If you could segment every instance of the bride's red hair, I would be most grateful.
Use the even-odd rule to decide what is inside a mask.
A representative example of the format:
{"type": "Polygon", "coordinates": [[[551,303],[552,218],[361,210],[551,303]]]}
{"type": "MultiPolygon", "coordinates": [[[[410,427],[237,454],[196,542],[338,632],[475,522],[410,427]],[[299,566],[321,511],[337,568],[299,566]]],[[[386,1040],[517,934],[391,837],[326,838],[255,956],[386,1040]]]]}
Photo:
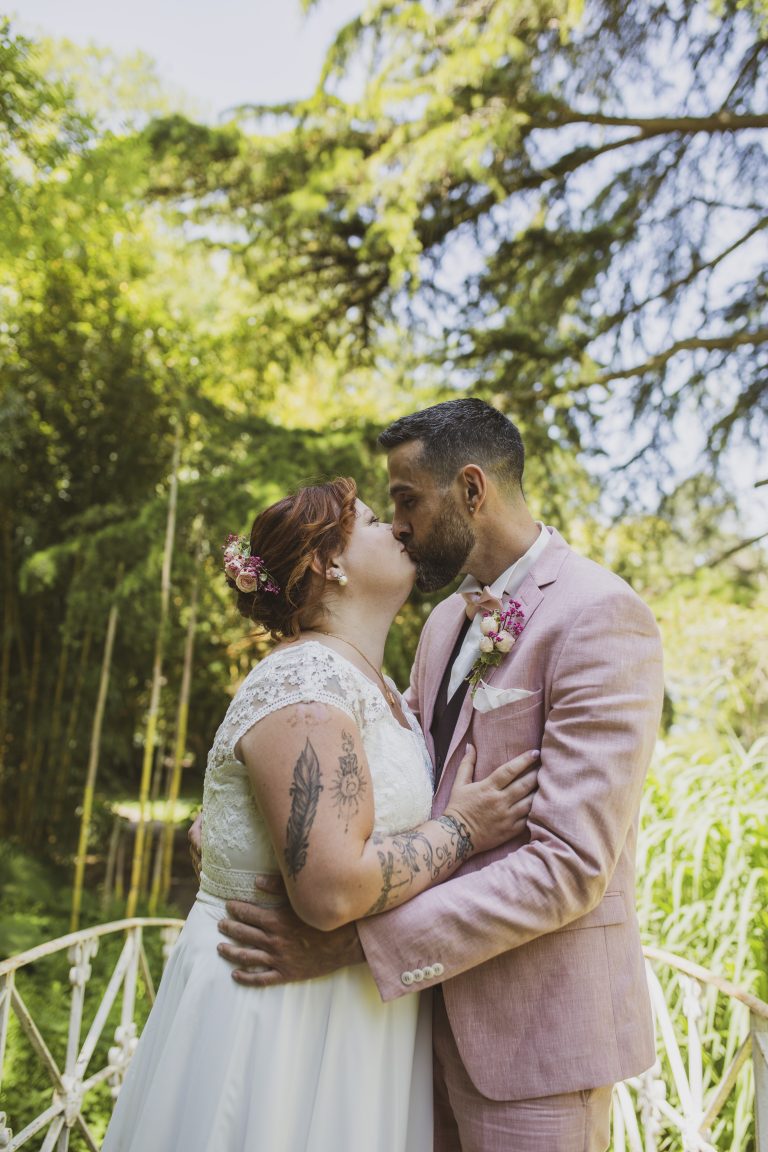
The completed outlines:
{"type": "Polygon", "coordinates": [[[326,589],[326,581],[312,569],[315,559],[323,569],[329,565],[333,557],[344,550],[351,535],[355,520],[356,484],[351,478],[338,478],[328,483],[303,487],[264,510],[255,518],[250,535],[250,554],[261,557],[267,570],[280,586],[278,595],[259,591],[251,593],[238,592],[237,606],[242,615],[269,631],[274,639],[298,637],[301,617],[306,620],[312,616],[326,589]]]}

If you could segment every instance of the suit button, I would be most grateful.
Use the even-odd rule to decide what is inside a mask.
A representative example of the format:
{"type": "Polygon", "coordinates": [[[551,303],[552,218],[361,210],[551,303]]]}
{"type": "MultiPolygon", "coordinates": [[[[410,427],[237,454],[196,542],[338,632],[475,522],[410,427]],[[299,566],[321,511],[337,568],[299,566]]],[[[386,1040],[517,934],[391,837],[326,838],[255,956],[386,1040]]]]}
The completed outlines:
{"type": "Polygon", "coordinates": [[[438,962],[432,966],[432,973],[433,977],[437,977],[441,976],[444,972],[444,966],[438,962]]]}
{"type": "Polygon", "coordinates": [[[414,982],[419,982],[423,981],[425,973],[423,969],[419,968],[412,972],[414,982]]]}
{"type": "Polygon", "coordinates": [[[432,966],[425,966],[423,969],[423,974],[425,979],[429,979],[433,978],[435,974],[434,970],[432,966]]]}
{"type": "Polygon", "coordinates": [[[404,985],[409,986],[414,982],[415,976],[413,972],[409,971],[406,971],[401,974],[401,981],[404,985]]]}

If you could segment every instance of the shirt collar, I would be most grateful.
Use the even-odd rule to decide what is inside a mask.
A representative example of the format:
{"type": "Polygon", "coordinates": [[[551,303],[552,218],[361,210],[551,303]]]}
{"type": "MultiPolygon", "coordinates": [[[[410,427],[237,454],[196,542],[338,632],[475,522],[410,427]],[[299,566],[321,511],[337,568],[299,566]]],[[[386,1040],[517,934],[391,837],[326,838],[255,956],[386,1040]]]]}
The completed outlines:
{"type": "MultiPolygon", "coordinates": [[[[528,550],[509,567],[499,575],[489,587],[490,592],[498,599],[505,593],[511,596],[518,590],[533,565],[549,542],[550,534],[543,523],[536,521],[537,526],[540,530],[537,538],[528,550]]],[[[473,592],[482,592],[483,588],[474,576],[468,575],[457,590],[458,593],[473,592]]]]}

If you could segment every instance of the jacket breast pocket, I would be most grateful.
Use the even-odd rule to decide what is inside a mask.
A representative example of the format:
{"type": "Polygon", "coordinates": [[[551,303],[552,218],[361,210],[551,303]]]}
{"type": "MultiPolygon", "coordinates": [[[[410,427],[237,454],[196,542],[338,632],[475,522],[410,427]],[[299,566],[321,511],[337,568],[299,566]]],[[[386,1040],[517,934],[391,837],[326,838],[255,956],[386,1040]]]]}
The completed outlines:
{"type": "Polygon", "coordinates": [[[482,779],[502,764],[528,750],[540,747],[542,738],[544,722],[543,709],[543,690],[539,689],[528,697],[501,706],[483,714],[475,713],[468,739],[477,747],[477,762],[474,776],[476,780],[482,779]]]}
{"type": "Polygon", "coordinates": [[[475,712],[475,723],[493,725],[499,723],[513,722],[527,713],[541,708],[543,695],[543,689],[538,689],[522,699],[503,704],[484,713],[479,715],[475,712]]]}
{"type": "MultiPolygon", "coordinates": [[[[487,712],[473,714],[473,728],[480,734],[494,738],[496,733],[508,732],[514,734],[515,742],[518,734],[524,732],[540,732],[543,719],[542,709],[543,705],[543,690],[541,688],[520,700],[512,700],[512,704],[504,704],[487,712]]],[[[526,744],[523,749],[518,746],[517,751],[522,752],[530,745],[526,744]]]]}

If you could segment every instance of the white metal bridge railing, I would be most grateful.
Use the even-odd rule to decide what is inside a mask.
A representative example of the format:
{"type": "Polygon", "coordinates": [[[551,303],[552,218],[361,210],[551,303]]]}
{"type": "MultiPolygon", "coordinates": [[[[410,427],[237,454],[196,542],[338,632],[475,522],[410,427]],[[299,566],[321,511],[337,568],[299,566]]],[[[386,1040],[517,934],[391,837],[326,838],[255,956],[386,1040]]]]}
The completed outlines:
{"type": "Polygon", "coordinates": [[[655,947],[645,947],[647,973],[656,1024],[658,1058],[654,1067],[644,1074],[614,1088],[612,1152],[656,1152],[661,1148],[686,1152],[711,1152],[727,1148],[731,1152],[768,1152],[768,1004],[736,985],[696,964],[655,947]],[[726,1137],[724,1116],[737,1093],[726,1137]],[[663,973],[665,988],[658,977],[663,973]]]}
{"type": "MultiPolygon", "coordinates": [[[[11,1126],[19,1118],[12,1099],[0,1105],[0,1149],[13,1152],[42,1134],[41,1152],[67,1152],[71,1145],[98,1152],[97,1135],[87,1117],[89,1100],[106,1084],[115,1098],[138,1038],[138,1022],[154,1000],[153,965],[159,974],[183,923],[172,919],[131,919],[89,928],[45,944],[0,963],[0,1087],[14,1048],[24,1044],[47,1079],[46,1106],[36,1115],[23,1117],[23,1128],[14,1136],[11,1126]],[[64,980],[69,982],[69,1019],[66,1035],[45,1036],[52,1026],[43,1008],[35,1017],[20,987],[25,977],[40,988],[40,962],[57,963],[64,966],[64,979],[51,981],[52,994],[65,995],[64,980]],[[101,943],[99,978],[93,982],[104,993],[86,996],[101,943]],[[147,930],[159,935],[151,964],[143,936],[147,930]],[[86,1015],[91,1019],[83,1040],[86,1015]]],[[[646,948],[648,979],[656,1018],[659,1057],[655,1066],[642,1076],[616,1086],[614,1094],[613,1152],[656,1152],[660,1148],[690,1152],[711,1152],[726,1145],[718,1143],[727,1104],[738,1093],[738,1107],[730,1109],[728,1147],[733,1152],[768,1152],[768,1004],[701,967],[655,948],[646,948]],[[663,973],[665,991],[656,970],[663,973]]],[[[101,1099],[101,1125],[106,1109],[101,1099]]]]}
{"type": "Polygon", "coordinates": [[[183,920],[134,918],[85,929],[39,946],[0,963],[0,1089],[5,1071],[10,1023],[17,1023],[18,1041],[22,1032],[50,1082],[50,1103],[41,1113],[28,1119],[21,1131],[14,1135],[9,1123],[14,1114],[12,1102],[0,1103],[0,1149],[14,1152],[45,1131],[39,1152],[67,1152],[73,1130],[79,1134],[78,1143],[93,1152],[98,1152],[99,1144],[84,1115],[84,1103],[98,1086],[108,1083],[115,1098],[137,1042],[137,991],[141,990],[149,1005],[154,1001],[154,984],[143,936],[145,929],[159,930],[162,944],[160,966],[164,965],[183,924],[183,920]],[[67,976],[70,988],[69,1022],[63,1053],[54,1054],[55,1043],[44,1035],[45,1026],[40,1017],[36,1020],[17,984],[20,972],[63,954],[69,963],[67,976]],[[100,975],[107,985],[95,1006],[85,1039],[82,1039],[86,993],[100,944],[105,938],[125,936],[110,974],[107,967],[100,975]],[[104,1052],[102,1036],[109,1022],[114,1026],[112,1041],[104,1052]],[[91,1064],[100,1062],[101,1066],[92,1070],[91,1064]]]}

